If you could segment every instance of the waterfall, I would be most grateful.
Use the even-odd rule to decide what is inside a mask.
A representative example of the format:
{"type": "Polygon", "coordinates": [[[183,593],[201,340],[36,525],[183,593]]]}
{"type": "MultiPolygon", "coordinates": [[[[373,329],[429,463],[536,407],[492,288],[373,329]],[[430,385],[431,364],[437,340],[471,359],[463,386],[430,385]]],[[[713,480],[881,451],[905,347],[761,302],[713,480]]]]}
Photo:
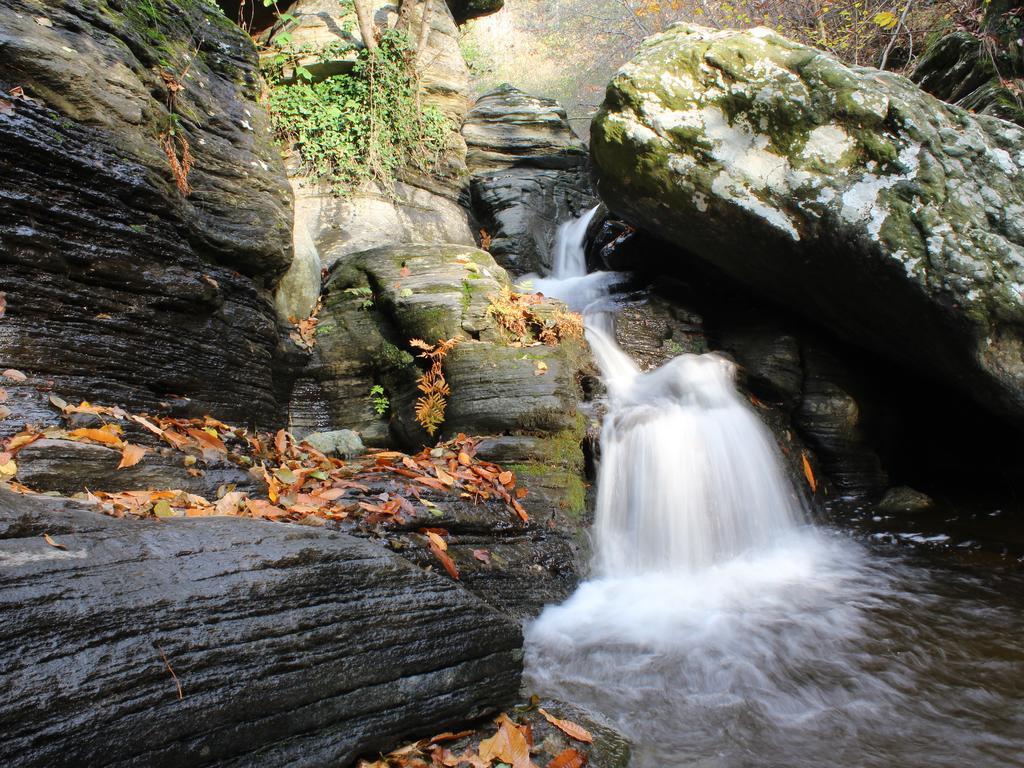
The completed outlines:
{"type": "Polygon", "coordinates": [[[608,272],[586,274],[583,241],[593,212],[560,228],[552,276],[536,279],[536,288],[584,313],[587,336],[607,389],[598,476],[594,573],[564,604],[550,606],[526,628],[526,686],[539,695],[584,705],[612,718],[633,742],[631,768],[771,766],[794,768],[890,768],[948,768],[1017,765],[1024,748],[1024,705],[1019,683],[1024,657],[1018,641],[1024,630],[1024,588],[1008,587],[1005,600],[992,602],[992,590],[965,581],[943,586],[949,578],[878,555],[850,540],[802,524],[802,507],[782,471],[781,457],[772,437],[734,387],[735,365],[720,354],[680,355],[656,370],[643,373],[617,343],[613,325],[623,276],[608,272]]]}
{"type": "Polygon", "coordinates": [[[765,548],[796,527],[801,517],[798,499],[783,473],[775,440],[734,387],[736,365],[718,354],[680,355],[654,371],[642,372],[614,340],[614,306],[610,292],[618,276],[611,272],[586,273],[585,236],[596,209],[561,225],[556,236],[552,277],[536,281],[539,289],[583,311],[588,338],[609,392],[602,434],[595,530],[597,572],[605,575],[686,570],[705,567],[748,551],[765,548]]]}

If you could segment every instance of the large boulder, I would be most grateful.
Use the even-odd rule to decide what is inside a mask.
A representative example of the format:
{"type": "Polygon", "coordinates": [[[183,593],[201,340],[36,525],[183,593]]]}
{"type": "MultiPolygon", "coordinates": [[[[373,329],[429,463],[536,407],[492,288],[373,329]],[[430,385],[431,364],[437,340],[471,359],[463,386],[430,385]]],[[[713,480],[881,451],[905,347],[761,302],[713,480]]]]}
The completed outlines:
{"type": "Polygon", "coordinates": [[[592,152],[605,201],[634,224],[680,246],[758,292],[905,366],[917,368],[971,393],[984,407],[1024,418],[1024,199],[1024,131],[1007,122],[968,114],[925,94],[905,78],[876,70],[846,66],[823,52],[791,42],[769,30],[717,31],[691,25],[679,25],[646,41],[636,58],[617,73],[594,123],[592,152]]]}
{"type": "Polygon", "coordinates": [[[190,410],[248,422],[272,423],[279,413],[272,375],[279,342],[274,309],[269,293],[291,262],[291,193],[261,105],[255,48],[247,36],[206,0],[95,3],[69,0],[32,4],[31,12],[20,0],[0,0],[0,196],[5,214],[0,221],[0,281],[6,294],[5,330],[0,336],[0,366],[21,369],[38,382],[51,382],[66,395],[152,409],[173,396],[190,410]],[[178,188],[164,147],[168,140],[180,164],[187,144],[193,160],[187,189],[178,188]]]}
{"type": "MultiPolygon", "coordinates": [[[[527,507],[546,519],[556,514],[578,520],[584,508],[582,443],[585,425],[579,409],[583,396],[579,382],[590,361],[582,339],[567,339],[558,344],[527,346],[505,333],[490,310],[493,298],[511,286],[509,276],[486,251],[456,245],[407,245],[382,248],[351,255],[336,264],[327,280],[313,360],[298,383],[300,391],[314,393],[293,412],[292,427],[298,432],[343,426],[360,431],[367,444],[417,449],[434,441],[413,419],[415,400],[421,395],[416,383],[424,369],[413,357],[420,352],[409,345],[411,338],[434,343],[441,339],[460,339],[443,364],[452,392],[438,437],[449,438],[459,434],[500,436],[485,452],[537,483],[539,492],[527,501],[527,507]],[[369,392],[374,385],[382,386],[390,402],[386,414],[377,414],[369,392]],[[308,421],[309,399],[320,401],[313,411],[321,420],[308,421]]],[[[564,307],[553,301],[535,306],[536,314],[554,318],[564,307]]]]}
{"type": "Polygon", "coordinates": [[[553,100],[532,96],[506,84],[481,96],[467,116],[462,133],[468,148],[467,162],[471,176],[470,189],[473,212],[490,240],[489,250],[500,264],[516,274],[546,271],[551,265],[550,255],[558,224],[597,204],[590,180],[586,148],[570,127],[565,110],[553,100]]]}
{"type": "Polygon", "coordinates": [[[0,673],[0,761],[7,766],[249,765],[276,766],[350,765],[358,756],[392,748],[402,737],[428,736],[504,707],[518,695],[522,636],[518,625],[442,576],[427,573],[379,547],[344,534],[300,526],[219,518],[151,522],[114,520],[57,500],[18,496],[0,488],[0,635],[9,654],[0,673]]]}

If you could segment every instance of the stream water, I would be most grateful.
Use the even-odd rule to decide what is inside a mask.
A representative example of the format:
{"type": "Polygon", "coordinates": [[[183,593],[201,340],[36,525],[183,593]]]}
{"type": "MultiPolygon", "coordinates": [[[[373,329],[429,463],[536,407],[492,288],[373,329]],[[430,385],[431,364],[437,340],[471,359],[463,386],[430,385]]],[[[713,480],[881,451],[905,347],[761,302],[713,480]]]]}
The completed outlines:
{"type": "Polygon", "coordinates": [[[1024,580],[1013,574],[959,570],[889,548],[865,545],[842,530],[810,526],[801,498],[785,477],[774,439],[733,386],[734,365],[719,355],[682,355],[652,372],[642,372],[618,346],[613,333],[616,275],[586,272],[583,242],[592,212],[560,228],[551,277],[536,281],[537,289],[583,311],[588,337],[608,390],[598,477],[593,574],[565,604],[550,607],[527,628],[527,681],[536,693],[579,703],[609,718],[634,742],[633,767],[875,766],[888,768],[1024,766],[1024,580]]]}

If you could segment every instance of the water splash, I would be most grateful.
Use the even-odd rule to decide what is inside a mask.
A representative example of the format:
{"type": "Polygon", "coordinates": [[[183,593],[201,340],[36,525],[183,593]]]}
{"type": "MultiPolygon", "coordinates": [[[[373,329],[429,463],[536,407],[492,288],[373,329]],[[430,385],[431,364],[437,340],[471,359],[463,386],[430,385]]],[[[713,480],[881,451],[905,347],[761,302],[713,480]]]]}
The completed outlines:
{"type": "Polygon", "coordinates": [[[765,548],[796,526],[802,516],[798,500],[781,469],[781,458],[771,435],[735,389],[735,364],[719,355],[681,355],[654,371],[643,373],[614,340],[611,292],[619,276],[609,272],[586,273],[585,237],[596,208],[558,228],[552,277],[536,281],[539,290],[584,311],[587,335],[609,393],[607,413],[604,420],[595,525],[598,573],[606,576],[702,568],[752,549],[765,548]]]}

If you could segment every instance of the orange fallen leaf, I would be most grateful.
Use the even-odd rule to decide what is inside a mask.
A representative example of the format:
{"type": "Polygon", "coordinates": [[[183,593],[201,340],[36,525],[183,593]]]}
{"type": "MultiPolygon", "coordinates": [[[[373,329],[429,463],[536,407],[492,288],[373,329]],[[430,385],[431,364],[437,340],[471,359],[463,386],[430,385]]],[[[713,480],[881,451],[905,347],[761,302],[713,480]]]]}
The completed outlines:
{"type": "Polygon", "coordinates": [[[466,452],[462,451],[458,455],[458,461],[462,466],[469,467],[472,463],[472,459],[466,452]]]}
{"type": "Polygon", "coordinates": [[[68,548],[66,545],[56,542],[50,537],[48,533],[44,533],[43,536],[46,543],[52,547],[62,550],[67,550],[68,548]]]}
{"type": "Polygon", "coordinates": [[[810,463],[807,455],[804,451],[801,455],[804,475],[811,489],[812,493],[816,493],[817,489],[817,483],[810,463]]]}
{"type": "Polygon", "coordinates": [[[449,487],[453,486],[455,482],[454,478],[439,466],[435,466],[435,473],[437,477],[444,485],[449,487]]]}
{"type": "Polygon", "coordinates": [[[430,542],[435,545],[443,551],[447,551],[448,547],[447,542],[437,533],[427,530],[426,534],[430,542]]]}
{"type": "Polygon", "coordinates": [[[587,756],[580,752],[574,749],[566,749],[548,763],[547,768],[581,768],[587,764],[588,760],[587,756]]]}
{"type": "Polygon", "coordinates": [[[571,721],[557,718],[541,708],[538,711],[548,722],[572,738],[587,743],[593,743],[593,736],[583,727],[571,721]]]}
{"type": "Polygon", "coordinates": [[[26,381],[27,377],[25,374],[20,371],[13,369],[7,369],[1,374],[3,377],[16,382],[22,382],[26,381]]]}
{"type": "Polygon", "coordinates": [[[436,534],[432,535],[428,534],[429,540],[429,547],[434,556],[439,560],[446,571],[452,579],[459,581],[460,577],[458,569],[454,562],[445,550],[447,545],[443,548],[436,543],[435,539],[441,539],[436,534]]]}
{"type": "Polygon", "coordinates": [[[514,480],[514,476],[512,472],[508,471],[502,471],[498,476],[498,480],[502,485],[507,486],[511,485],[514,480]]]}
{"type": "Polygon", "coordinates": [[[499,716],[500,728],[494,736],[481,741],[479,748],[479,756],[484,760],[498,760],[511,765],[515,768],[532,768],[533,765],[529,755],[530,748],[526,736],[521,728],[504,714],[499,716]]]}
{"type": "Polygon", "coordinates": [[[100,429],[88,428],[83,428],[74,430],[68,433],[68,436],[77,440],[87,440],[117,447],[122,447],[124,444],[120,437],[112,431],[105,427],[100,429]]]}
{"type": "Polygon", "coordinates": [[[122,451],[122,458],[116,469],[122,469],[132,467],[139,463],[148,450],[144,447],[132,444],[126,443],[122,451]]]}

